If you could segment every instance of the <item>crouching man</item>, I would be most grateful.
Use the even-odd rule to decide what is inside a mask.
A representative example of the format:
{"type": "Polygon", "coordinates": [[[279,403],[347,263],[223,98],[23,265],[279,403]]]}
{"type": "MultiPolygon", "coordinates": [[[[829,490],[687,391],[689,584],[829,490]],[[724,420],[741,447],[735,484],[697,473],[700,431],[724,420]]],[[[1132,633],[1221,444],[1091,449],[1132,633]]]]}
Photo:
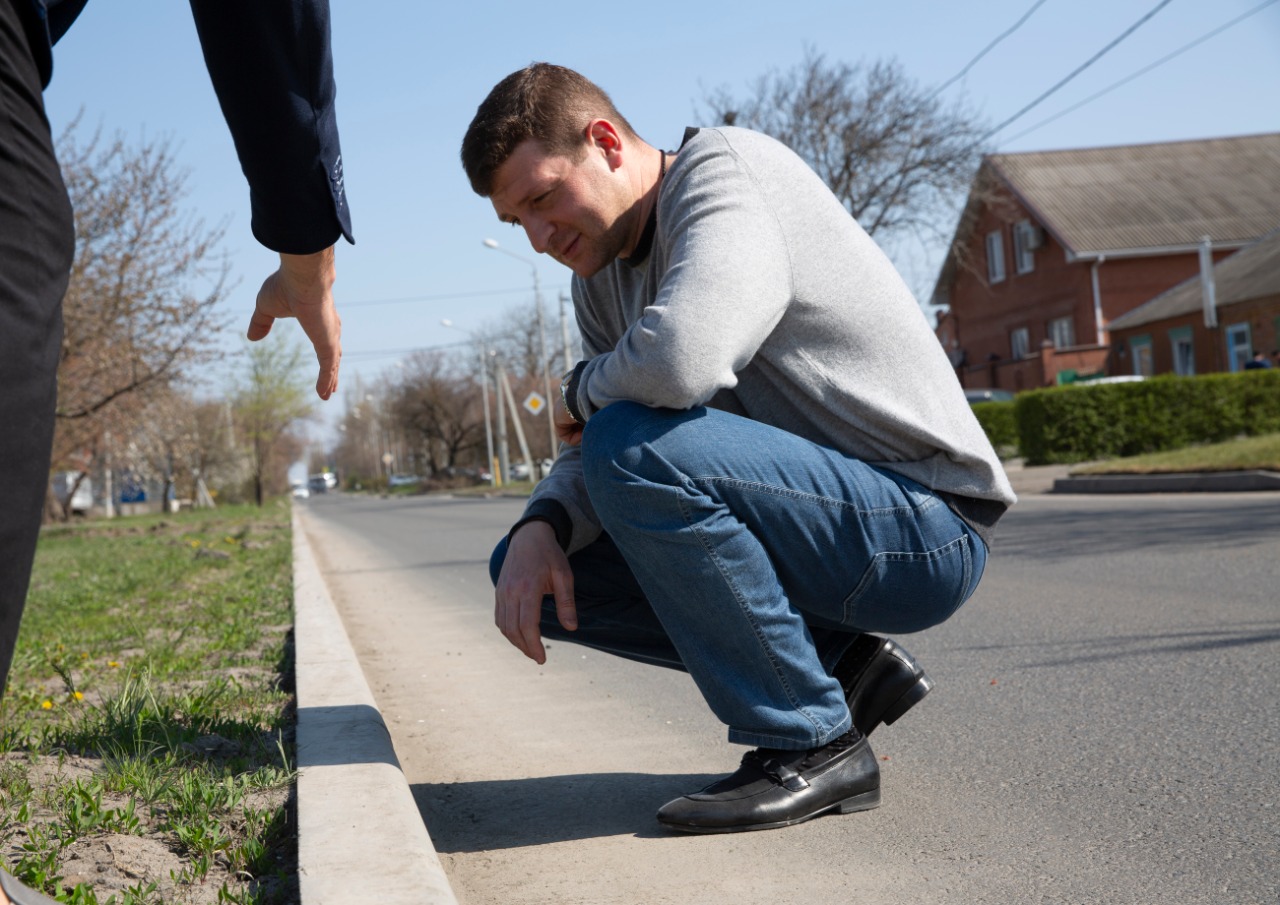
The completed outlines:
{"type": "Polygon", "coordinates": [[[670,829],[692,832],[733,832],[791,825],[824,813],[869,810],[880,803],[879,769],[866,738],[881,723],[892,723],[928,693],[932,683],[902,647],[876,634],[920,631],[948,619],[974,591],[984,571],[993,527],[1016,497],[920,309],[890,262],[812,171],[787,148],[766,136],[735,128],[688,129],[678,150],[660,150],[642,141],[601,89],[574,71],[539,62],[505,78],[480,105],[462,143],[462,162],[475,192],[490,200],[500,220],[523,227],[532,245],[573,270],[573,300],[586,358],[564,377],[557,426],[566,450],[492,557],[498,627],[513,644],[538,664],[546,661],[542,638],[571,641],[643,662],[687,670],[733,742],[751,747],[736,773],[662,806],[657,819],[670,829]]]}

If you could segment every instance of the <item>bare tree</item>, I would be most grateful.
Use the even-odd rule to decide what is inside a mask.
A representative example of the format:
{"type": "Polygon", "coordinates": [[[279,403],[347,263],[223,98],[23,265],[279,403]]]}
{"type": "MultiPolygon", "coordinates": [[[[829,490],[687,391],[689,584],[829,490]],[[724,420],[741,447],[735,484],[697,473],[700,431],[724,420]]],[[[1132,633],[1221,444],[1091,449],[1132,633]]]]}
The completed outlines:
{"type": "Polygon", "coordinates": [[[87,471],[107,449],[109,436],[131,436],[150,414],[150,399],[162,397],[188,366],[207,358],[223,324],[215,308],[226,294],[228,265],[216,249],[223,230],[207,228],[183,209],[187,174],[178,168],[167,142],[151,140],[132,146],[119,136],[106,142],[97,134],[84,144],[77,141],[74,122],[59,139],[59,157],[75,213],[76,250],[63,307],[64,331],[58,379],[57,429],[53,468],[87,471]]]}
{"type": "Polygon", "coordinates": [[[722,87],[705,99],[706,119],[719,124],[736,125],[764,132],[787,144],[812,167],[866,231],[882,240],[906,232],[939,234],[944,212],[947,227],[956,204],[967,190],[981,159],[983,123],[960,103],[947,104],[908,78],[897,61],[879,61],[869,64],[830,63],[810,49],[801,63],[787,71],[775,71],[760,78],[745,97],[738,98],[722,87]]]}
{"type": "Polygon", "coordinates": [[[214,308],[226,294],[229,263],[215,251],[224,231],[209,228],[183,210],[187,173],[178,169],[167,142],[152,140],[131,147],[120,136],[104,144],[98,134],[83,146],[76,141],[73,123],[59,140],[59,156],[75,213],[76,253],[63,306],[65,325],[59,387],[59,418],[66,420],[88,417],[124,395],[176,378],[184,367],[208,355],[223,323],[214,308]]]}
{"type": "Polygon", "coordinates": [[[305,359],[301,348],[279,332],[274,332],[266,339],[248,345],[249,366],[237,380],[232,395],[232,403],[238,425],[249,449],[255,501],[261,507],[272,477],[287,471],[287,463],[281,464],[278,452],[285,446],[295,452],[300,445],[287,439],[286,432],[295,423],[310,416],[312,409],[307,381],[301,374],[305,359]]]}
{"type": "Polygon", "coordinates": [[[463,373],[456,356],[447,356],[440,353],[417,353],[408,359],[400,382],[391,388],[389,412],[402,434],[411,438],[415,452],[429,467],[433,474],[457,464],[465,451],[483,448],[485,433],[478,385],[463,373]]]}

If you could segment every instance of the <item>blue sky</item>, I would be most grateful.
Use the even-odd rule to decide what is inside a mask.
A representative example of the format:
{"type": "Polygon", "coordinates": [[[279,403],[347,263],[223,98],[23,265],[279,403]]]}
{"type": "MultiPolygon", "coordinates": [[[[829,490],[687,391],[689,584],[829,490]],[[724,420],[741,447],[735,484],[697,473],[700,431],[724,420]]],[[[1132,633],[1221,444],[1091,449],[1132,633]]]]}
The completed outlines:
{"type": "MultiPolygon", "coordinates": [[[[464,337],[440,325],[442,317],[471,330],[532,299],[531,266],[483,247],[486,236],[532,261],[524,234],[497,222],[489,205],[471,193],[458,163],[457,147],[476,106],[499,78],[535,59],[573,66],[605,87],[642,136],[652,144],[674,148],[707,93],[723,85],[740,94],[760,75],[798,63],[807,48],[849,63],[893,57],[922,85],[941,85],[1036,4],[1033,0],[760,3],[755,0],[669,4],[457,3],[333,0],[334,48],[344,162],[357,246],[339,245],[337,297],[344,324],[343,386],[350,388],[354,374],[371,381],[407,350],[456,342],[464,337]]],[[[132,138],[170,136],[189,175],[190,206],[209,223],[223,222],[238,286],[226,303],[235,334],[246,326],[257,287],[276,259],[250,236],[248,194],[205,72],[187,5],[170,0],[94,0],[55,51],[55,72],[45,100],[55,134],[83,109],[83,123],[132,138]]],[[[993,150],[1018,151],[1176,140],[1280,131],[1280,2],[1073,113],[1019,138],[1014,136],[1258,6],[1263,0],[1172,1],[1127,40],[993,140],[993,150]]],[[[993,125],[1009,117],[1076,68],[1157,5],[1157,0],[1048,0],[944,94],[964,98],[993,125]]],[[[942,248],[888,249],[919,298],[929,296],[942,248]]],[[[558,292],[568,290],[569,272],[545,257],[535,262],[553,319],[558,292]]],[[[211,388],[224,384],[235,357],[204,375],[211,388]]],[[[326,408],[340,410],[342,390],[326,408]]]]}

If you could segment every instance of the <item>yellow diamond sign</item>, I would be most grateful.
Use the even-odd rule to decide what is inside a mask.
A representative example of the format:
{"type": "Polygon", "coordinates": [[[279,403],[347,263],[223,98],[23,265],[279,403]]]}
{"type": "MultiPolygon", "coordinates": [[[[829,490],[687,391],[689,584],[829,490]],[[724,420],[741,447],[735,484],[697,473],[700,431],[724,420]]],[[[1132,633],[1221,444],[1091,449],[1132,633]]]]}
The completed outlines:
{"type": "Polygon", "coordinates": [[[545,398],[535,391],[530,393],[525,399],[522,404],[525,409],[533,415],[539,415],[545,408],[546,402],[545,398]]]}

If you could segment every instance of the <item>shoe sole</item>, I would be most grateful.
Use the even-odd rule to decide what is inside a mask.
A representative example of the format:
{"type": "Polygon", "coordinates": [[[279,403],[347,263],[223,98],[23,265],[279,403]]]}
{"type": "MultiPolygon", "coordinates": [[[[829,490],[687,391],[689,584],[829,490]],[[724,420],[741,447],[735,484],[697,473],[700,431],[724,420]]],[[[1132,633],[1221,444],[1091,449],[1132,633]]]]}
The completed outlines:
{"type": "Polygon", "coordinates": [[[827,806],[807,815],[788,820],[765,823],[728,826],[700,826],[670,823],[659,820],[660,825],[672,830],[696,834],[719,834],[771,829],[796,825],[829,813],[848,814],[875,809],[881,804],[881,795],[879,787],[827,806]]]}
{"type": "MultiPolygon", "coordinates": [[[[857,728],[868,738],[880,724],[890,725],[894,723],[919,702],[933,689],[934,683],[924,672],[912,656],[890,639],[884,639],[882,646],[875,656],[892,658],[908,668],[916,675],[915,681],[909,686],[893,701],[885,705],[878,713],[874,712],[865,714],[861,720],[856,721],[857,728]]],[[[848,698],[851,710],[854,709],[852,699],[848,698]]]]}
{"type": "Polygon", "coordinates": [[[922,674],[912,686],[891,705],[882,712],[877,720],[864,734],[869,735],[878,724],[892,725],[909,710],[921,701],[932,689],[934,683],[927,676],[922,674]]]}

